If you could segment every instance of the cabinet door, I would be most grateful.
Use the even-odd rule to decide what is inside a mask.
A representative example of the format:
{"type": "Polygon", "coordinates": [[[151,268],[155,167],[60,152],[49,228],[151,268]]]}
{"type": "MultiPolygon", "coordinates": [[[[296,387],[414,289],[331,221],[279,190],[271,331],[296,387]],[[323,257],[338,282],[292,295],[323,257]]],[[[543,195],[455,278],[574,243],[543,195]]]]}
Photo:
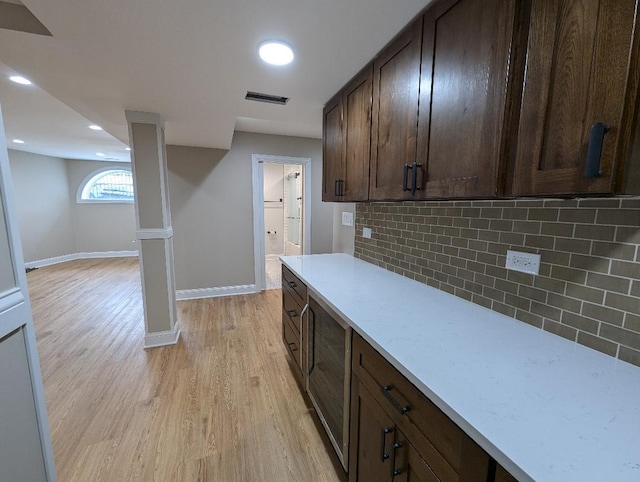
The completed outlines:
{"type": "Polygon", "coordinates": [[[393,470],[395,475],[393,481],[396,482],[440,482],[440,480],[434,473],[429,466],[416,449],[402,433],[398,431],[396,440],[392,449],[396,454],[392,456],[392,460],[395,464],[393,470]]]}
{"type": "Polygon", "coordinates": [[[508,86],[511,78],[510,71],[516,0],[489,0],[481,2],[470,0],[445,0],[436,4],[425,13],[422,56],[417,161],[420,165],[418,180],[422,197],[431,198],[490,197],[498,195],[499,179],[507,158],[503,154],[505,129],[508,86]]]}
{"type": "Polygon", "coordinates": [[[412,164],[415,160],[417,136],[421,44],[422,40],[422,16],[412,24],[374,59],[371,154],[370,185],[369,196],[371,200],[391,200],[412,199],[411,191],[403,191],[403,176],[406,164],[412,164]]]}
{"type": "Polygon", "coordinates": [[[375,399],[359,381],[356,377],[352,377],[350,434],[349,475],[349,482],[390,482],[393,478],[391,463],[391,453],[393,449],[395,433],[395,425],[391,418],[386,414],[375,399]]]}
{"type": "Polygon", "coordinates": [[[343,90],[344,128],[345,169],[341,201],[367,201],[369,192],[369,175],[371,132],[372,80],[372,65],[368,65],[365,69],[356,76],[343,90]]]}
{"type": "Polygon", "coordinates": [[[630,52],[635,25],[635,0],[533,0],[531,9],[526,69],[516,156],[515,195],[549,194],[608,193],[614,191],[615,172],[623,158],[629,135],[624,132],[631,120],[624,106],[632,101],[627,96],[627,86],[630,52]],[[599,168],[603,173],[598,177],[590,178],[585,177],[585,166],[592,125],[600,122],[610,126],[610,131],[604,135],[599,168]]]}
{"type": "Polygon", "coordinates": [[[331,202],[339,200],[339,182],[343,177],[344,169],[343,112],[342,97],[340,92],[329,101],[325,106],[323,112],[323,189],[322,200],[331,202]]]}

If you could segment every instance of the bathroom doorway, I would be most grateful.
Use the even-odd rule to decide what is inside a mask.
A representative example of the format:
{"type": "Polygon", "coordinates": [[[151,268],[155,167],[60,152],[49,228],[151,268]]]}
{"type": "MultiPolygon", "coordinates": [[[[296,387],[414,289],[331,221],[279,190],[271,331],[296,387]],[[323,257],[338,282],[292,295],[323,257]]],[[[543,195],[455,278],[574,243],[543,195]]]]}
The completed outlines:
{"type": "Polygon", "coordinates": [[[310,159],[299,158],[253,155],[254,181],[254,245],[256,272],[256,286],[258,290],[281,288],[281,269],[280,256],[308,254],[310,252],[308,238],[310,224],[307,207],[310,192],[309,165],[310,159]]]}

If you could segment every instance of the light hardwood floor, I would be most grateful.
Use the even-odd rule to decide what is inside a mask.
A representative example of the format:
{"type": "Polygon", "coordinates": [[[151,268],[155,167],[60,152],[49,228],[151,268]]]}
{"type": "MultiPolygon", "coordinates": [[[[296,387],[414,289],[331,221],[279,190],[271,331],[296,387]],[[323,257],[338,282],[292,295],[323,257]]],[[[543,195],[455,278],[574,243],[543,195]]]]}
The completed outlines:
{"type": "Polygon", "coordinates": [[[75,261],[32,271],[28,276],[57,470],[60,481],[160,481],[273,482],[343,481],[326,449],[313,414],[304,402],[286,359],[281,337],[281,301],[279,289],[252,295],[183,302],[177,303],[182,334],[178,345],[143,351],[143,319],[137,258],[75,261]]]}

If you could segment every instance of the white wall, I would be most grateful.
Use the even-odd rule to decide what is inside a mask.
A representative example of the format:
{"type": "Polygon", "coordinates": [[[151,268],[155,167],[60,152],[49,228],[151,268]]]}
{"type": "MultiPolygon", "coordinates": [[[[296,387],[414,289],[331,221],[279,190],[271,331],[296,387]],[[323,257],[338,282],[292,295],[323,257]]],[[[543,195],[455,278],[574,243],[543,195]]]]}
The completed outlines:
{"type": "Polygon", "coordinates": [[[69,206],[70,200],[66,160],[13,150],[8,150],[16,200],[17,214],[25,262],[55,257],[72,253],[74,244],[73,224],[69,206]]]}
{"type": "Polygon", "coordinates": [[[314,139],[236,132],[229,151],[178,146],[166,146],[169,172],[169,189],[174,236],[174,248],[177,289],[196,289],[254,284],[252,189],[252,154],[276,155],[311,158],[312,191],[311,196],[311,252],[316,253],[332,252],[333,234],[333,206],[321,201],[322,177],[322,148],[320,139],[314,139]]]}

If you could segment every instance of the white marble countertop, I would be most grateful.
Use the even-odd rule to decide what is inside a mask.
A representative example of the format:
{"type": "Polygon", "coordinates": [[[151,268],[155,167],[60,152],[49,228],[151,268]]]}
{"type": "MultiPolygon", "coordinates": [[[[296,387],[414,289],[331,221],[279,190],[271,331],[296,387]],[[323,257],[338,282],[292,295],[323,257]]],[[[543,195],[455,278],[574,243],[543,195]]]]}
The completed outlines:
{"type": "Polygon", "coordinates": [[[613,358],[461,299],[344,254],[281,257],[282,261],[405,376],[495,459],[520,481],[561,482],[606,482],[640,481],[640,368],[613,358]]]}

